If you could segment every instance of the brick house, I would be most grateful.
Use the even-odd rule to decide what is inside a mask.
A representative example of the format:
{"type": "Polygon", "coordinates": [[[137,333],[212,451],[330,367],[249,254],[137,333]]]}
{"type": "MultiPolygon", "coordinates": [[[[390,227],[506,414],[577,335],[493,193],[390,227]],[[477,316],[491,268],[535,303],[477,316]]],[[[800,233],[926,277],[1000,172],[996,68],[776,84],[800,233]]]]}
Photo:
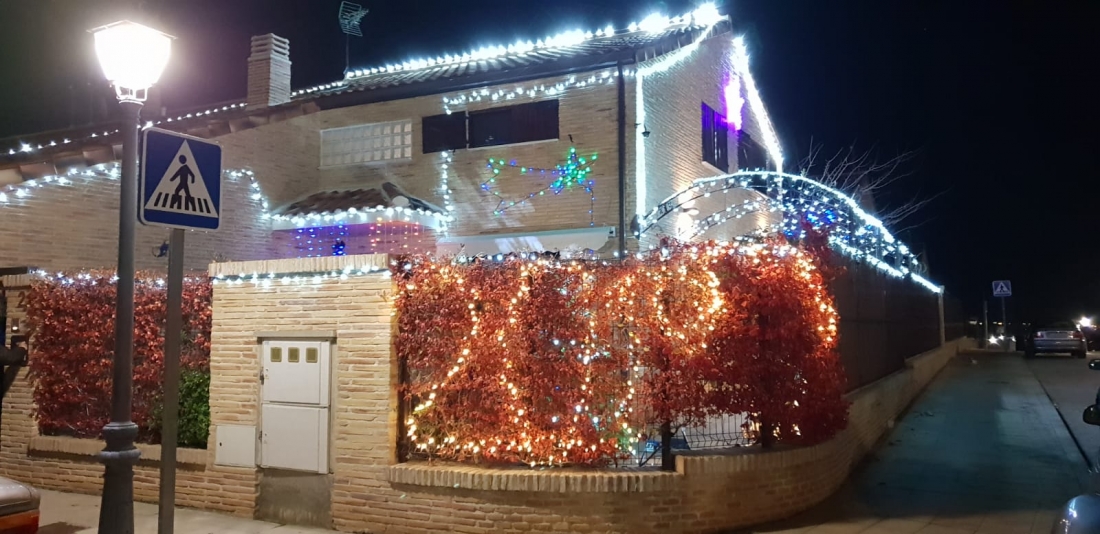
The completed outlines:
{"type": "MultiPolygon", "coordinates": [[[[686,209],[638,240],[636,217],[697,179],[746,169],[782,167],[781,149],[749,72],[744,44],[734,34],[730,20],[709,7],[681,17],[651,19],[622,31],[570,32],[549,39],[354,71],[334,83],[291,91],[290,42],[273,35],[253,37],[246,99],[148,120],[148,124],[216,140],[223,147],[227,189],[222,230],[188,238],[188,267],[203,268],[210,262],[413,251],[475,254],[530,250],[590,251],[610,256],[614,251],[648,246],[651,235],[674,233],[701,209],[686,209]]],[[[0,209],[4,213],[0,253],[4,264],[60,269],[110,266],[115,259],[117,212],[117,161],[121,142],[113,125],[15,138],[0,144],[0,209]],[[56,218],[59,206],[69,215],[56,218]]],[[[168,235],[162,228],[138,229],[138,268],[162,268],[166,261],[155,254],[168,235]]],[[[716,230],[713,237],[728,237],[767,222],[764,215],[716,230]]],[[[757,193],[733,190],[722,201],[738,202],[757,193]]]]}

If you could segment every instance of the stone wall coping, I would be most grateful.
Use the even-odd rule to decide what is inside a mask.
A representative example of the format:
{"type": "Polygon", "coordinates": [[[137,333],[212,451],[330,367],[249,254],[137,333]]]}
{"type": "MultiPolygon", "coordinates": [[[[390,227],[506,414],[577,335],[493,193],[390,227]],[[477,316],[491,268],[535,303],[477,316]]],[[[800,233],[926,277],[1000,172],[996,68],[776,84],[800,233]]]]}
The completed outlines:
{"type": "Polygon", "coordinates": [[[333,256],[302,258],[213,263],[209,265],[209,275],[216,278],[258,275],[306,273],[324,273],[350,271],[389,271],[389,254],[364,254],[362,255],[333,256]]]}
{"type": "Polygon", "coordinates": [[[259,341],[271,339],[301,339],[322,341],[327,340],[334,340],[338,338],[335,330],[318,330],[312,331],[298,330],[289,330],[287,331],[265,331],[257,332],[256,336],[259,341]]]}
{"type": "MultiPolygon", "coordinates": [[[[103,450],[104,444],[101,440],[55,436],[36,436],[31,438],[28,447],[28,452],[95,457],[103,450]]],[[[177,448],[177,465],[204,466],[208,463],[208,449],[177,448]]],[[[136,444],[136,448],[141,451],[141,461],[160,462],[161,450],[160,445],[142,444],[136,444]]]]}
{"type": "Polygon", "coordinates": [[[539,470],[520,468],[495,468],[442,463],[410,462],[387,467],[387,478],[390,483],[420,486],[487,491],[509,491],[571,493],[631,493],[668,491],[683,476],[679,473],[645,469],[599,470],[567,470],[557,469],[539,470]]]}

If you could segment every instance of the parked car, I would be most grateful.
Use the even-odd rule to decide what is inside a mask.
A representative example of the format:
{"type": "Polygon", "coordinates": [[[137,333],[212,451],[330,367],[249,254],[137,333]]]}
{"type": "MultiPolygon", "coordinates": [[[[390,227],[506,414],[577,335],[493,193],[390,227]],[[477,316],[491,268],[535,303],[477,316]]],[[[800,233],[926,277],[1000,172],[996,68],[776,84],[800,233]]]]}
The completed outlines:
{"type": "Polygon", "coordinates": [[[1085,358],[1088,349],[1086,340],[1077,325],[1072,322],[1064,321],[1039,326],[1031,329],[1024,344],[1025,357],[1031,358],[1043,353],[1068,353],[1078,358],[1085,358]]]}
{"type": "Polygon", "coordinates": [[[39,492],[32,487],[10,479],[0,477],[0,534],[37,534],[39,525],[39,511],[40,497],[39,492]]]}
{"type": "MultiPolygon", "coordinates": [[[[1100,533],[1100,496],[1093,487],[1093,492],[1080,495],[1068,501],[1051,530],[1051,534],[1093,534],[1100,533]]],[[[1083,414],[1083,419],[1086,424],[1100,426],[1100,390],[1097,391],[1096,403],[1086,408],[1083,414]]],[[[1100,370],[1100,360],[1093,359],[1088,365],[1091,370],[1100,370]]]]}

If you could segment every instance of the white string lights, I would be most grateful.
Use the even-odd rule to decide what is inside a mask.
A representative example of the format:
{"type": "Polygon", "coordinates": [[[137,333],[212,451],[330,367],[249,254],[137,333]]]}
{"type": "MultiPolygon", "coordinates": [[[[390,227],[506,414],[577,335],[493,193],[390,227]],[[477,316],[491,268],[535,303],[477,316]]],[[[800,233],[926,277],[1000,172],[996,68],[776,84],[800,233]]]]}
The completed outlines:
{"type": "Polygon", "coordinates": [[[490,60],[524,56],[543,51],[579,45],[594,39],[614,37],[636,32],[659,33],[674,27],[709,27],[724,18],[713,3],[706,3],[693,11],[676,17],[670,17],[660,14],[652,14],[643,19],[642,24],[632,23],[626,31],[617,31],[611,26],[593,32],[576,29],[535,41],[521,40],[509,45],[494,45],[461,54],[447,54],[435,57],[422,58],[377,67],[349,70],[345,75],[345,79],[294,91],[292,97],[349,86],[350,81],[374,75],[412,71],[436,67],[484,62],[490,60]]]}
{"type": "Polygon", "coordinates": [[[378,276],[389,279],[391,272],[386,268],[371,264],[366,264],[361,266],[355,266],[349,265],[340,270],[336,270],[320,273],[313,272],[307,273],[241,273],[235,276],[221,275],[215,275],[213,281],[214,285],[224,284],[230,286],[248,283],[260,288],[269,288],[277,284],[283,286],[318,286],[330,280],[347,280],[352,277],[369,276],[378,276]]]}
{"type": "MultiPolygon", "coordinates": [[[[117,134],[120,130],[116,129],[108,131],[92,132],[87,136],[74,140],[66,137],[59,140],[52,140],[40,144],[34,145],[23,142],[17,147],[9,148],[6,155],[13,156],[22,153],[31,153],[51,147],[84,141],[117,134]]],[[[197,117],[207,116],[225,111],[246,107],[246,102],[240,102],[215,107],[200,111],[184,114],[155,121],[149,121],[145,123],[145,127],[149,127],[197,117]]]]}
{"type": "Polygon", "coordinates": [[[854,259],[863,260],[890,275],[899,278],[908,277],[933,292],[940,293],[943,289],[912,270],[920,263],[906,245],[897,240],[878,218],[867,212],[851,197],[838,190],[806,177],[777,172],[743,172],[697,180],[689,188],[668,197],[640,219],[639,236],[652,228],[667,215],[682,212],[681,207],[698,199],[735,189],[753,190],[765,195],[763,199],[750,199],[694,220],[681,239],[690,240],[698,237],[711,228],[752,213],[767,212],[781,212],[784,218],[776,230],[791,237],[805,237],[801,226],[805,221],[815,226],[828,226],[830,233],[830,242],[837,250],[854,259]]]}

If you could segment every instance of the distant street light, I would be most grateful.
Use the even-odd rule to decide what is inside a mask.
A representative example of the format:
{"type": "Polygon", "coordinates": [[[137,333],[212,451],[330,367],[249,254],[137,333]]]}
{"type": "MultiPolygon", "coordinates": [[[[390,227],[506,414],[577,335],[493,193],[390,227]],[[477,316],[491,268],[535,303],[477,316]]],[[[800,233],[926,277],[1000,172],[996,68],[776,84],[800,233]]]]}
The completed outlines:
{"type": "Polygon", "coordinates": [[[134,533],[133,502],[133,468],[141,454],[133,445],[139,429],[131,420],[132,404],[134,313],[134,268],[135,224],[137,216],[137,178],[139,119],[141,107],[149,88],[157,82],[168,61],[172,37],[142,25],[127,21],[122,21],[92,30],[97,57],[106,77],[114,87],[123,112],[122,136],[123,152],[119,217],[119,235],[115,340],[112,380],[112,400],[111,421],[103,429],[106,446],[99,456],[105,467],[98,532],[111,533],[134,533]]]}
{"type": "Polygon", "coordinates": [[[1092,318],[1086,317],[1082,317],[1078,322],[1078,326],[1081,328],[1089,328],[1093,326],[1092,318]]]}

